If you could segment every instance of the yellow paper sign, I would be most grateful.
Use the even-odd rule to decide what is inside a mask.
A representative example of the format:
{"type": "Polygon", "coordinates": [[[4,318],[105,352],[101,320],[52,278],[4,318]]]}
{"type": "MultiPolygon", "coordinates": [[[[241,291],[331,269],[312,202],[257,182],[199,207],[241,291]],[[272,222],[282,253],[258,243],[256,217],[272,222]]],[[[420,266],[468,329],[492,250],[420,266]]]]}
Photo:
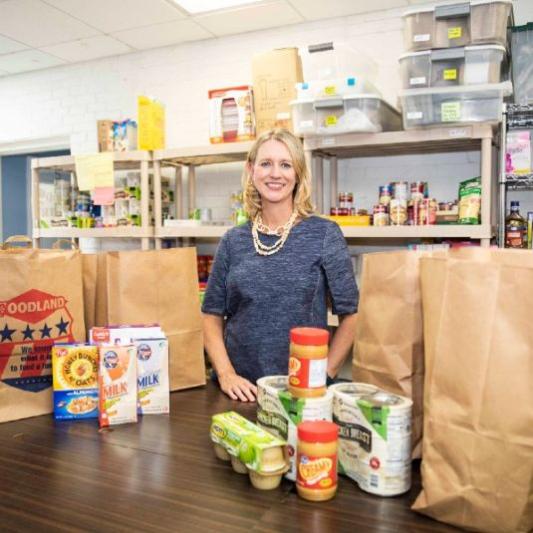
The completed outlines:
{"type": "Polygon", "coordinates": [[[460,38],[462,35],[462,27],[451,27],[453,28],[448,28],[448,40],[460,38]]]}
{"type": "Polygon", "coordinates": [[[461,118],[461,102],[445,102],[441,104],[441,116],[442,122],[458,122],[461,118]]]}
{"type": "Polygon", "coordinates": [[[96,187],[114,187],[113,160],[113,152],[105,152],[96,154],[82,155],[75,156],[75,168],[78,186],[79,190],[85,191],[92,190],[96,187]]]}
{"type": "Polygon", "coordinates": [[[146,96],[138,96],[138,146],[140,150],[150,150],[163,149],[165,146],[165,109],[163,104],[146,96]]]}
{"type": "Polygon", "coordinates": [[[324,90],[325,95],[329,96],[333,96],[337,94],[336,87],[333,85],[329,86],[326,86],[324,90]]]}
{"type": "Polygon", "coordinates": [[[444,69],[443,74],[443,79],[446,80],[456,80],[457,78],[457,69],[444,69]]]}
{"type": "Polygon", "coordinates": [[[337,117],[334,115],[329,115],[331,116],[327,116],[325,120],[325,125],[328,126],[333,126],[337,124],[337,117]]]}

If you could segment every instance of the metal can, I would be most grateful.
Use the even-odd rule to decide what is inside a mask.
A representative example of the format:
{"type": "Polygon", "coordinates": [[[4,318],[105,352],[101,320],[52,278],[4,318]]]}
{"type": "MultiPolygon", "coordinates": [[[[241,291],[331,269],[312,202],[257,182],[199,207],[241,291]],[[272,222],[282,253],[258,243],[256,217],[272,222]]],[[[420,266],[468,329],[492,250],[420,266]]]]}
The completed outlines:
{"type": "Polygon", "coordinates": [[[373,226],[385,226],[389,225],[390,221],[389,214],[386,206],[382,204],[374,205],[373,212],[373,226]]]}
{"type": "Polygon", "coordinates": [[[392,187],[389,183],[388,185],[384,185],[379,187],[379,204],[381,204],[387,206],[391,203],[390,202],[392,195],[392,187]]]}
{"type": "Polygon", "coordinates": [[[257,402],[257,424],[275,436],[287,441],[289,454],[290,468],[285,477],[293,481],[296,481],[296,458],[297,436],[297,425],[302,421],[323,420],[332,421],[332,411],[333,393],[328,390],[324,397],[312,398],[295,398],[288,392],[288,376],[268,376],[258,379],[257,384],[258,391],[257,402]]]}
{"type": "Polygon", "coordinates": [[[409,197],[409,186],[408,182],[404,181],[392,182],[392,199],[403,200],[407,201],[409,197]]]}
{"type": "Polygon", "coordinates": [[[422,200],[428,196],[428,187],[427,182],[418,181],[416,182],[412,182],[410,186],[411,198],[413,200],[422,200]]]}
{"type": "Polygon", "coordinates": [[[339,217],[340,216],[348,216],[350,213],[350,209],[345,207],[340,207],[337,209],[339,217]]]}
{"type": "Polygon", "coordinates": [[[357,405],[361,414],[361,426],[359,430],[361,434],[359,439],[360,447],[358,458],[359,473],[357,482],[360,488],[368,492],[382,496],[393,496],[407,492],[411,486],[411,455],[412,399],[379,391],[373,394],[364,396],[357,400],[357,405]]]}
{"type": "Polygon", "coordinates": [[[353,202],[354,198],[352,192],[340,192],[338,195],[338,199],[339,207],[341,208],[345,208],[349,209],[353,206],[353,202]]]}
{"type": "Polygon", "coordinates": [[[330,211],[330,215],[333,216],[338,216],[339,212],[338,214],[338,208],[336,207],[331,207],[330,211]]]}
{"type": "Polygon", "coordinates": [[[390,206],[390,221],[391,225],[405,225],[407,222],[407,200],[392,198],[390,206]]]}
{"type": "Polygon", "coordinates": [[[419,202],[420,206],[419,225],[427,225],[436,224],[437,203],[435,199],[426,198],[419,202]]]}

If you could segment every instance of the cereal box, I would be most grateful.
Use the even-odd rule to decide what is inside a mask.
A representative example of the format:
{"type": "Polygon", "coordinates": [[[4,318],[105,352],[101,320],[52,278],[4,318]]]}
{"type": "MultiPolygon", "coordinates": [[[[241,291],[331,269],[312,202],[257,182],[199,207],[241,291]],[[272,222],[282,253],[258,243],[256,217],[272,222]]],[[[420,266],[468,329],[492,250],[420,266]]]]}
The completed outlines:
{"type": "Polygon", "coordinates": [[[119,325],[121,326],[93,327],[89,333],[89,339],[92,344],[116,345],[125,344],[131,344],[134,338],[142,338],[146,339],[161,338],[165,337],[159,325],[152,325],[148,326],[142,325],[119,325]]]}
{"type": "Polygon", "coordinates": [[[169,413],[169,384],[168,361],[168,340],[165,338],[157,339],[135,339],[134,344],[136,348],[137,358],[137,385],[138,413],[143,415],[148,414],[165,414],[169,413]]]}
{"type": "Polygon", "coordinates": [[[99,421],[101,427],[137,421],[137,381],[136,351],[134,345],[104,345],[99,347],[100,362],[99,389],[99,421]]]}
{"type": "Polygon", "coordinates": [[[98,414],[98,347],[79,344],[56,344],[52,349],[53,384],[54,418],[59,419],[75,419],[96,418],[98,414]]]}

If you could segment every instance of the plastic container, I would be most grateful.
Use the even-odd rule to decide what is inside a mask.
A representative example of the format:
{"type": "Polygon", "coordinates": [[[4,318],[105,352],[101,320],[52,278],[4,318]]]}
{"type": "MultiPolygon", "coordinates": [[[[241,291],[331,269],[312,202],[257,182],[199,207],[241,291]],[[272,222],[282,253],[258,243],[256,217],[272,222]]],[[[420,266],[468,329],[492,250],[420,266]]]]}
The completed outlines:
{"type": "Polygon", "coordinates": [[[352,76],[373,82],[377,79],[378,68],[376,63],[362,51],[353,49],[342,43],[327,42],[308,46],[307,49],[300,49],[303,66],[304,80],[328,80],[348,77],[352,76]]]}
{"type": "Polygon", "coordinates": [[[338,426],[332,422],[324,421],[309,421],[298,424],[297,467],[297,476],[296,487],[299,496],[309,501],[324,501],[332,499],[336,495],[337,485],[337,470],[338,426]]]}
{"type": "Polygon", "coordinates": [[[290,329],[290,346],[288,390],[295,398],[314,398],[324,396],[326,392],[328,343],[329,337],[329,331],[319,328],[302,327],[290,329]]]}
{"type": "Polygon", "coordinates": [[[513,81],[515,92],[515,102],[521,104],[533,103],[533,21],[525,25],[512,28],[512,34],[511,43],[513,63],[513,81]]]}
{"type": "Polygon", "coordinates": [[[347,77],[322,80],[314,80],[296,84],[297,100],[303,100],[332,97],[336,97],[355,94],[372,94],[381,95],[373,83],[363,78],[352,76],[347,77]]]}
{"type": "Polygon", "coordinates": [[[507,21],[511,12],[512,4],[511,0],[473,0],[469,3],[461,3],[431,7],[424,7],[410,10],[403,14],[404,28],[404,41],[405,49],[409,51],[419,51],[440,48],[448,48],[459,47],[474,44],[499,44],[506,47],[507,35],[507,21]]]}
{"type": "Polygon", "coordinates": [[[379,96],[371,94],[362,94],[360,95],[348,95],[341,98],[332,98],[297,100],[291,102],[292,115],[295,134],[300,135],[328,135],[355,132],[374,132],[389,131],[401,129],[401,121],[399,112],[383,100],[379,96]]]}
{"type": "Polygon", "coordinates": [[[501,122],[503,97],[512,93],[512,84],[508,82],[498,84],[449,87],[445,88],[432,88],[404,90],[401,95],[403,114],[404,129],[435,125],[444,125],[483,122],[501,122]]]}
{"type": "Polygon", "coordinates": [[[501,79],[502,65],[505,55],[505,48],[499,45],[482,45],[458,48],[416,52],[402,55],[399,60],[401,71],[402,84],[404,89],[416,88],[495,83],[499,83],[501,79]]]}

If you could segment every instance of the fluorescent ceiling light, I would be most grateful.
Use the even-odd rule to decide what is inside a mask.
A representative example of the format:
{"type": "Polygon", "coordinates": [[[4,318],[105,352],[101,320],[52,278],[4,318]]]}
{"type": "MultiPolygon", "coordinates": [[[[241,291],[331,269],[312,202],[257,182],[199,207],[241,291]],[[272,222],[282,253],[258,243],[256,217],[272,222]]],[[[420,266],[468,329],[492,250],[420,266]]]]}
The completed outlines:
{"type": "Polygon", "coordinates": [[[174,0],[174,2],[191,14],[201,13],[211,11],[218,11],[238,6],[249,4],[257,3],[263,0],[174,0]]]}

